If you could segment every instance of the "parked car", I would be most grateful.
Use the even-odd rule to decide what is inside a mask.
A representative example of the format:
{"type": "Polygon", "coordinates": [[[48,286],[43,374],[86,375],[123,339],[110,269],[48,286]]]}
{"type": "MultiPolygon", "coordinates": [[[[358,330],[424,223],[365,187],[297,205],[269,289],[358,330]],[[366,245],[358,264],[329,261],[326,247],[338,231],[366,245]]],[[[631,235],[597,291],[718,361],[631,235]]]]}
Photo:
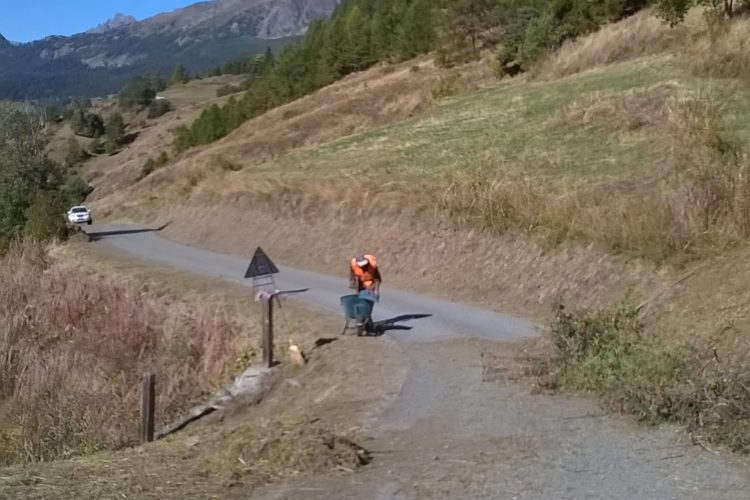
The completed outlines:
{"type": "Polygon", "coordinates": [[[93,223],[91,212],[87,207],[83,206],[73,206],[67,213],[67,218],[70,223],[77,224],[85,223],[89,225],[93,223]]]}

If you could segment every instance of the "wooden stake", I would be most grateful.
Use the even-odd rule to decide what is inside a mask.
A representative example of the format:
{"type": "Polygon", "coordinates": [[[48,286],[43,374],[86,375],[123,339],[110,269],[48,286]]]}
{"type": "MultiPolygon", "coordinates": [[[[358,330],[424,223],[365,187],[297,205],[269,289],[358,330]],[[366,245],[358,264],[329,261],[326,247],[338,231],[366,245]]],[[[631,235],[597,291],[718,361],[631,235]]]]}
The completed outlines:
{"type": "Polygon", "coordinates": [[[154,432],[155,410],[155,374],[151,373],[144,374],[142,390],[141,425],[141,443],[153,442],[154,432]]]}

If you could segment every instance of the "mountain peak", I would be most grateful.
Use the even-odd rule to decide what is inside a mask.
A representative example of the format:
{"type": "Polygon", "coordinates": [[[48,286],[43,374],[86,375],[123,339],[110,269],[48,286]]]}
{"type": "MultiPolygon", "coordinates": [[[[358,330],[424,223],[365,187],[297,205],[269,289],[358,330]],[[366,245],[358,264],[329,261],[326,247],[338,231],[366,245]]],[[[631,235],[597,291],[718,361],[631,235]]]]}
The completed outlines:
{"type": "Polygon", "coordinates": [[[137,20],[132,16],[126,15],[118,12],[117,14],[107,21],[94,28],[90,29],[86,33],[92,34],[103,33],[124,27],[137,22],[137,20]]]}
{"type": "Polygon", "coordinates": [[[11,46],[12,46],[11,42],[6,39],[1,33],[0,36],[0,48],[11,46]]]}
{"type": "Polygon", "coordinates": [[[139,21],[130,16],[120,14],[83,34],[50,37],[16,47],[0,40],[0,99],[20,99],[74,95],[103,95],[116,92],[130,79],[145,72],[169,72],[179,63],[192,72],[201,72],[236,58],[265,53],[268,48],[277,50],[305,31],[312,20],[329,17],[341,0],[204,0],[171,12],[167,12],[139,21]]]}

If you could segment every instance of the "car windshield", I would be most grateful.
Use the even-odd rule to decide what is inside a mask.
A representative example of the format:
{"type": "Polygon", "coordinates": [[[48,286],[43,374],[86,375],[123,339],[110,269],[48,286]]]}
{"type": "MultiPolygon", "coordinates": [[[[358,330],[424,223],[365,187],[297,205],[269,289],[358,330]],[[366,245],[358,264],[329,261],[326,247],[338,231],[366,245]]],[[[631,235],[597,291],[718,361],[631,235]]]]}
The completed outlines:
{"type": "Polygon", "coordinates": [[[87,209],[82,207],[76,207],[71,210],[72,213],[83,213],[87,212],[87,209]]]}

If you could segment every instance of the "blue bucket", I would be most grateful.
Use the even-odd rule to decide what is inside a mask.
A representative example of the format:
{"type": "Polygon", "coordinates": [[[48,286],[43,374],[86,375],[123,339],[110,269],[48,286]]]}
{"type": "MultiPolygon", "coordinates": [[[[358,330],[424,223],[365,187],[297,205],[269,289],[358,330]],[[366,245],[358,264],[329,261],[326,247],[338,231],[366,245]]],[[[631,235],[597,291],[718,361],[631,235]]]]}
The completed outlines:
{"type": "Polygon", "coordinates": [[[368,298],[364,298],[359,295],[352,294],[352,295],[341,296],[341,302],[347,319],[353,319],[361,323],[363,323],[369,319],[371,315],[375,301],[368,298]]]}
{"type": "Polygon", "coordinates": [[[344,309],[345,316],[352,319],[356,317],[355,307],[359,300],[359,295],[347,295],[341,297],[341,303],[344,309]]]}

